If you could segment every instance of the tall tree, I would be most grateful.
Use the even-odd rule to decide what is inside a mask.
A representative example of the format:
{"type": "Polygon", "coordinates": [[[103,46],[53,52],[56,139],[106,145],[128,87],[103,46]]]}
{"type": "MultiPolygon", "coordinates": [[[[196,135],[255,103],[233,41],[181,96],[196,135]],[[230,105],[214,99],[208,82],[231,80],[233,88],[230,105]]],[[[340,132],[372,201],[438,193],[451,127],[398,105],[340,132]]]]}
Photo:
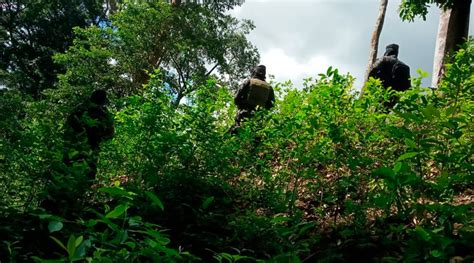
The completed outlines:
{"type": "Polygon", "coordinates": [[[380,3],[379,13],[376,21],[375,28],[372,34],[371,41],[371,45],[368,64],[367,67],[364,79],[364,82],[367,82],[369,75],[371,69],[376,60],[379,43],[380,36],[383,28],[386,12],[386,11],[388,4],[388,0],[381,0],[380,3]]]}
{"type": "Polygon", "coordinates": [[[143,85],[148,82],[150,74],[156,70],[160,71],[171,95],[173,96],[175,105],[179,104],[182,98],[191,93],[212,75],[220,76],[223,82],[224,76],[233,81],[241,79],[260,60],[257,50],[245,37],[255,26],[248,20],[241,21],[226,13],[229,7],[227,3],[221,5],[217,2],[208,5],[183,2],[177,7],[166,1],[158,0],[154,1],[126,1],[121,10],[111,17],[111,26],[93,26],[86,29],[78,29],[74,45],[64,54],[56,56],[57,60],[68,69],[65,75],[61,75],[61,86],[85,89],[92,89],[96,86],[111,89],[119,96],[133,94],[140,91],[143,85]]]}
{"type": "Polygon", "coordinates": [[[73,28],[77,26],[84,27],[91,24],[102,12],[102,1],[95,0],[5,0],[0,3],[0,84],[29,93],[35,97],[39,97],[42,90],[52,87],[55,83],[57,74],[64,71],[62,66],[53,63],[52,55],[58,52],[64,52],[73,41],[73,28]]]}
{"type": "Polygon", "coordinates": [[[440,19],[434,60],[432,82],[432,86],[436,88],[444,73],[444,65],[446,62],[447,54],[457,51],[462,44],[464,44],[468,37],[470,10],[472,0],[403,0],[400,6],[400,15],[403,20],[414,21],[415,16],[421,16],[424,20],[428,12],[429,4],[435,4],[442,9],[440,19]]]}
{"type": "Polygon", "coordinates": [[[444,65],[446,62],[446,55],[452,52],[457,51],[460,45],[464,43],[468,36],[470,11],[471,0],[457,0],[450,9],[442,10],[440,17],[435,54],[433,67],[432,86],[436,87],[444,74],[444,65]]]}

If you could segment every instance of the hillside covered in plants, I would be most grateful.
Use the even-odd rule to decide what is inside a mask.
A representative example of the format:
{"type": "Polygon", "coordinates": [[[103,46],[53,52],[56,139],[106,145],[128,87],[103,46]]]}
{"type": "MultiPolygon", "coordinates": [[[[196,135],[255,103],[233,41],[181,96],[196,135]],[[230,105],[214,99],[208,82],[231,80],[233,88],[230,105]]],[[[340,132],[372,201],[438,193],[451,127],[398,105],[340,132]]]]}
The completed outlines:
{"type": "MultiPolygon", "coordinates": [[[[422,87],[421,81],[427,74],[421,70],[411,79],[412,87],[403,93],[383,88],[380,81],[372,78],[366,83],[363,96],[356,92],[354,78],[331,67],[324,73],[308,78],[301,87],[269,80],[275,91],[275,106],[268,110],[259,110],[254,117],[245,121],[237,134],[229,134],[237,111],[233,98],[236,85],[259,60],[258,51],[245,37],[254,26],[251,21],[239,21],[226,12],[232,5],[210,5],[176,6],[163,1],[124,1],[121,8],[107,10],[105,18],[73,25],[65,36],[67,48],[43,42],[36,52],[44,52],[45,62],[49,56],[56,78],[42,73],[43,66],[29,73],[34,64],[20,66],[29,58],[15,57],[17,66],[0,71],[4,87],[0,91],[0,262],[356,262],[470,262],[474,260],[473,176],[474,42],[470,41],[449,58],[444,76],[437,89],[422,87]],[[115,131],[111,139],[102,143],[98,154],[97,173],[91,183],[85,183],[89,167],[83,164],[65,165],[64,156],[73,157],[81,153],[67,151],[67,120],[73,109],[98,88],[108,91],[108,109],[113,117],[115,131]],[[397,105],[391,109],[383,106],[393,95],[400,96],[397,105]],[[54,204],[53,210],[46,204],[45,200],[54,204]]],[[[79,1],[69,1],[69,7],[81,20],[94,12],[99,18],[103,3],[88,8],[79,1]]],[[[47,1],[38,1],[32,11],[48,8],[47,1]]],[[[25,27],[29,25],[43,21],[25,21],[25,27]]]]}

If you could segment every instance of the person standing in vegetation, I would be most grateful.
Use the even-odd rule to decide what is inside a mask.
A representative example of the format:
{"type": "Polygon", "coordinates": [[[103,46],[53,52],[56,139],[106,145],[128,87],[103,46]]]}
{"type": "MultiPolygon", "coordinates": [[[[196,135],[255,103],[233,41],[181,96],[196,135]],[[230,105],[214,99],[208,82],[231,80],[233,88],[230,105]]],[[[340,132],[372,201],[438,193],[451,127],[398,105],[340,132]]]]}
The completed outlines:
{"type": "Polygon", "coordinates": [[[81,208],[82,206],[83,197],[95,178],[97,171],[97,166],[101,143],[112,138],[114,134],[114,128],[113,117],[106,108],[107,98],[105,90],[96,90],[92,94],[85,102],[78,105],[68,117],[65,124],[64,141],[64,148],[62,161],[65,165],[64,169],[52,169],[46,186],[44,199],[39,206],[50,213],[58,215],[66,215],[81,208]]]}
{"type": "MultiPolygon", "coordinates": [[[[397,44],[391,44],[386,47],[386,51],[383,56],[383,57],[377,60],[369,73],[369,77],[377,78],[381,80],[383,87],[387,88],[391,87],[394,91],[405,91],[411,87],[410,78],[410,67],[398,59],[399,47],[397,44]]],[[[396,96],[392,96],[392,98],[384,105],[388,108],[392,108],[396,104],[398,100],[396,96]]]]}
{"type": "Polygon", "coordinates": [[[264,108],[269,109],[274,106],[275,99],[274,90],[266,81],[266,68],[264,65],[260,65],[252,70],[251,77],[243,82],[240,86],[234,98],[234,102],[238,109],[237,115],[235,119],[235,124],[230,131],[231,134],[236,134],[238,129],[241,125],[242,121],[247,118],[251,118],[255,113],[256,110],[264,108]]]}
{"type": "Polygon", "coordinates": [[[96,90],[85,103],[80,104],[69,116],[66,122],[66,128],[64,136],[65,146],[65,153],[63,159],[64,163],[68,166],[74,166],[74,164],[83,162],[87,164],[87,179],[91,180],[95,179],[97,168],[98,157],[100,149],[100,144],[105,141],[110,140],[114,134],[114,128],[113,117],[106,108],[107,98],[105,90],[96,90]]]}

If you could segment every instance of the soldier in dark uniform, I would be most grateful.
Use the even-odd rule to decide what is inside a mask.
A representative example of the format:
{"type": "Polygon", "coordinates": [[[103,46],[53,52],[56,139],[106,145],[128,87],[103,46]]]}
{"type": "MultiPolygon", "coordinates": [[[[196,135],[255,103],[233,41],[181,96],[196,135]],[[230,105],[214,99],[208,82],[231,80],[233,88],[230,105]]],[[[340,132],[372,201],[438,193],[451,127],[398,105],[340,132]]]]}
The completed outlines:
{"type": "Polygon", "coordinates": [[[64,136],[65,146],[66,151],[63,159],[66,165],[73,166],[74,163],[83,162],[87,163],[88,168],[87,175],[89,180],[95,179],[97,168],[98,157],[100,149],[100,145],[103,141],[110,140],[114,133],[114,128],[113,117],[106,108],[107,98],[105,90],[96,90],[85,103],[79,105],[68,118],[66,122],[66,128],[64,136]]]}
{"type": "Polygon", "coordinates": [[[275,97],[273,88],[265,81],[266,77],[266,68],[264,65],[260,65],[252,70],[251,77],[243,82],[240,86],[235,96],[234,101],[238,109],[237,115],[235,119],[235,125],[231,129],[231,134],[235,134],[244,119],[252,117],[257,109],[269,109],[274,107],[275,97]]]}
{"type": "Polygon", "coordinates": [[[97,172],[97,165],[100,148],[100,144],[105,141],[111,139],[114,134],[114,128],[113,117],[106,108],[107,97],[105,90],[95,90],[88,100],[76,107],[68,117],[65,124],[63,161],[65,167],[58,169],[52,169],[47,179],[49,179],[46,186],[44,200],[39,205],[44,209],[50,213],[64,216],[69,214],[73,211],[80,210],[84,195],[91,186],[97,172]]]}
{"type": "MultiPolygon", "coordinates": [[[[386,51],[383,57],[377,60],[373,66],[369,74],[369,77],[377,78],[381,80],[382,84],[385,88],[391,88],[396,91],[405,91],[411,87],[410,78],[410,67],[398,59],[399,46],[396,44],[391,44],[386,47],[386,51]]],[[[384,105],[388,108],[392,108],[398,100],[397,96],[393,96],[389,102],[384,105]]]]}

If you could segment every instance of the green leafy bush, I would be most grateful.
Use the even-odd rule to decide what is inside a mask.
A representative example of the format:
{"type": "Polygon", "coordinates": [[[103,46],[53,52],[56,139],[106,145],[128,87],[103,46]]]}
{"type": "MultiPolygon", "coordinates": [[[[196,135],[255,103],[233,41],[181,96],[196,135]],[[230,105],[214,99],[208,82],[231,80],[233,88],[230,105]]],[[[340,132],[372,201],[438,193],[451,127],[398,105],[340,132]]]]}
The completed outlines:
{"type": "MultiPolygon", "coordinates": [[[[381,88],[378,81],[370,80],[363,98],[353,91],[353,78],[332,68],[315,79],[308,79],[300,90],[293,88],[290,83],[273,83],[278,95],[277,106],[271,111],[261,111],[244,124],[236,137],[227,134],[235,113],[230,92],[212,79],[200,85],[177,107],[172,106],[173,99],[161,74],[152,74],[141,94],[114,100],[116,131],[114,139],[102,146],[97,183],[101,190],[77,189],[84,193],[75,209],[60,218],[53,215],[34,217],[38,212],[19,213],[17,208],[50,184],[50,171],[61,179],[61,124],[46,108],[61,109],[55,101],[28,103],[22,110],[23,100],[11,93],[8,105],[16,115],[27,114],[22,118],[9,116],[2,124],[22,127],[2,134],[2,161],[8,168],[1,171],[3,188],[21,192],[18,196],[2,200],[7,208],[16,208],[2,218],[0,233],[5,240],[1,258],[11,259],[53,258],[65,261],[92,259],[100,262],[131,261],[205,261],[231,262],[240,261],[297,262],[301,261],[344,262],[359,256],[384,261],[416,261],[445,262],[455,257],[471,260],[474,241],[472,205],[473,172],[472,139],[474,48],[472,41],[454,57],[438,90],[422,89],[420,79],[413,79],[413,89],[399,94],[399,103],[391,110],[382,106],[395,92],[381,88]],[[49,251],[40,246],[28,245],[27,230],[20,230],[18,225],[6,224],[14,216],[18,222],[31,222],[38,240],[47,240],[55,248],[49,251]],[[35,179],[44,183],[30,185],[35,179]]],[[[67,181],[70,189],[75,189],[74,181],[67,181]]]]}

